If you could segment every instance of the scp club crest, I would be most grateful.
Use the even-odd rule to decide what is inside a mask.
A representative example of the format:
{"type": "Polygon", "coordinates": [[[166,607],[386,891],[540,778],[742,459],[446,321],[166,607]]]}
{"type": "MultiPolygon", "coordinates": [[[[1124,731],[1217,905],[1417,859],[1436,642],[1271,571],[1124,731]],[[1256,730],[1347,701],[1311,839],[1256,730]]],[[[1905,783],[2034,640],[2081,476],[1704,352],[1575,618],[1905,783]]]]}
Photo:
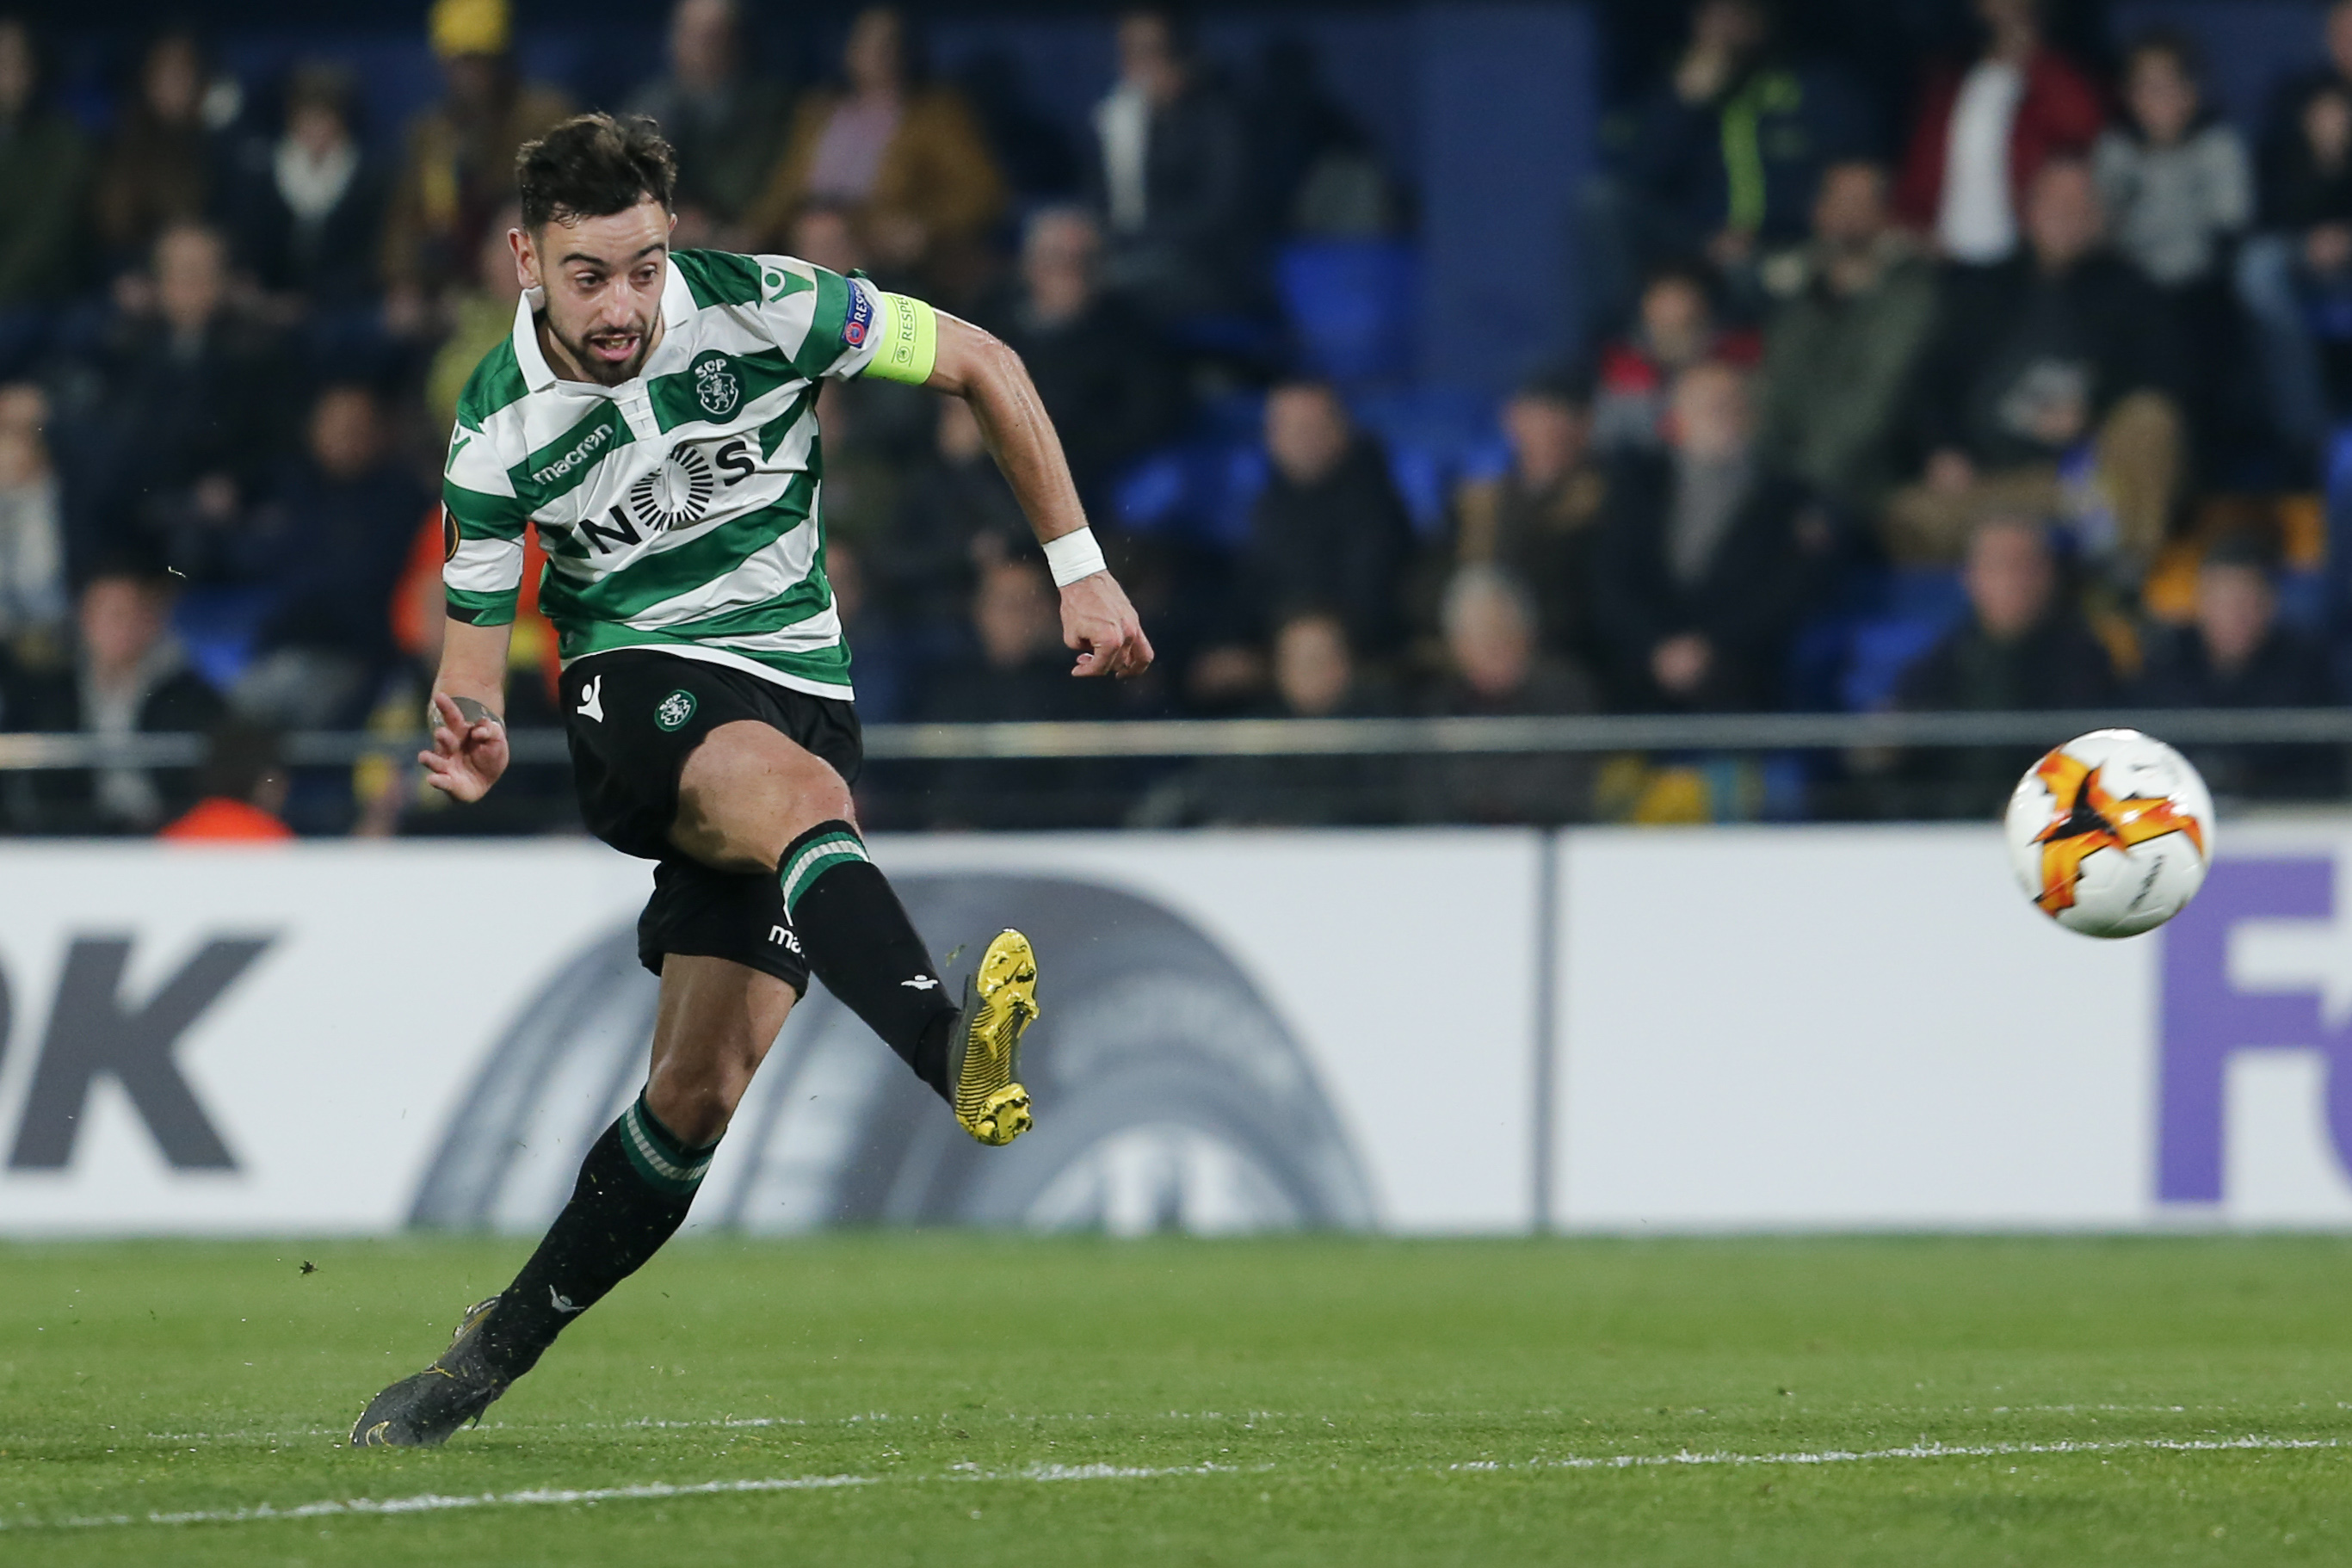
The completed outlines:
{"type": "Polygon", "coordinates": [[[713,351],[698,357],[689,367],[694,380],[698,402],[706,414],[713,419],[724,419],[734,414],[741,401],[741,387],[731,359],[726,354],[713,351]]]}
{"type": "Polygon", "coordinates": [[[2106,789],[2098,768],[2059,749],[2047,755],[2035,770],[2056,804],[2052,821],[2036,836],[2042,860],[2042,889],[2035,901],[2050,914],[2074,906],[2084,859],[2103,848],[2125,849],[2172,833],[2186,833],[2201,855],[2205,850],[2204,834],[2198,821],[2164,796],[2116,796],[2106,789]]]}

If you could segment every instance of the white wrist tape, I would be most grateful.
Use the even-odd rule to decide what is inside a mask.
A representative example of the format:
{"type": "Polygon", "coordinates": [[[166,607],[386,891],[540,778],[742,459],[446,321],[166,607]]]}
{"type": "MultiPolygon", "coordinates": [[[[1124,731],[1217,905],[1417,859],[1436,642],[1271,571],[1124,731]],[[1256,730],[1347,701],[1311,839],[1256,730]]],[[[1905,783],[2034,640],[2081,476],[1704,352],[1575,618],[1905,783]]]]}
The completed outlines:
{"type": "Polygon", "coordinates": [[[1105,557],[1090,529],[1081,529],[1043,542],[1043,550],[1055,586],[1060,588],[1083,578],[1107,570],[1105,557]]]}

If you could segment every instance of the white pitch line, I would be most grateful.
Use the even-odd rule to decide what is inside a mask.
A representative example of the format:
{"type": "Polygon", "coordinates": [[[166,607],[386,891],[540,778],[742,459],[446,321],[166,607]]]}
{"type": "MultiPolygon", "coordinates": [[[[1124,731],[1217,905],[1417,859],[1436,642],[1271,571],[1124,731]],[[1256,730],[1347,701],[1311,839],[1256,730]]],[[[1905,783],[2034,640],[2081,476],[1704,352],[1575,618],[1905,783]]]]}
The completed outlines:
{"type": "Polygon", "coordinates": [[[1873,1450],[1830,1450],[1758,1454],[1683,1451],[1669,1455],[1585,1457],[1572,1456],[1513,1462],[1473,1461],[1448,1466],[1454,1471],[1493,1471],[1527,1468],[1598,1469],[1683,1466],[1828,1465],[1892,1460],[2082,1454],[2145,1451],[2166,1452],[2276,1451],[2334,1449],[2344,1446],[2337,1439],[2283,1439],[2250,1436],[2225,1439],[2138,1439],[1972,1445],[1922,1444],[1873,1450]]]}
{"type": "MultiPolygon", "coordinates": [[[[0,1532],[149,1525],[178,1525],[404,1514],[491,1507],[563,1505],[618,1500],[651,1500],[820,1489],[936,1480],[1057,1482],[1115,1479],[1149,1479],[1268,1473],[1274,1466],[1125,1467],[1104,1463],[1069,1465],[1039,1463],[1011,1472],[990,1471],[964,1463],[941,1475],[881,1476],[840,1475],[709,1481],[697,1484],[652,1483],[594,1489],[537,1489],[504,1493],[417,1495],[406,1498],[329,1500],[281,1509],[266,1503],[247,1508],[0,1522],[0,1532]]],[[[2115,1453],[2332,1450],[2346,1447],[2341,1440],[2274,1438],[2251,1435],[2223,1439],[2142,1439],[1968,1445],[1923,1444],[1871,1450],[1822,1450],[1755,1454],[1684,1451],[1669,1455],[1568,1456],[1517,1461],[1469,1461],[1448,1465],[1445,1471],[1482,1473],[1535,1469],[1605,1469],[1695,1466],[1816,1466],[1891,1461],[2115,1453]]]]}
{"type": "Polygon", "coordinates": [[[709,1495],[820,1489],[874,1484],[878,1478],[839,1475],[824,1477],[777,1478],[689,1484],[652,1483],[598,1489],[537,1489],[500,1494],[420,1494],[404,1498],[328,1500],[280,1509],[266,1503],[240,1509],[70,1518],[57,1521],[0,1523],[0,1530],[87,1528],[143,1524],[173,1525],[306,1519],[336,1516],[394,1515],[488,1507],[567,1504],[627,1500],[657,1500],[709,1495]]]}
{"type": "Polygon", "coordinates": [[[880,1484],[887,1480],[1010,1480],[1045,1483],[1098,1479],[1141,1479],[1239,1473],[1237,1467],[1213,1465],[1155,1468],[1124,1467],[1100,1463],[1076,1466],[1039,1463],[1013,1472],[991,1472],[968,1465],[954,1466],[947,1476],[887,1477],[845,1475],[724,1480],[693,1484],[650,1483],[596,1489],[534,1489],[506,1493],[422,1494],[404,1498],[328,1500],[280,1509],[267,1503],[237,1509],[66,1518],[55,1521],[0,1521],[0,1531],[153,1525],[232,1523],[330,1517],[394,1515],[492,1507],[562,1505],[619,1500],[656,1500],[709,1496],[827,1489],[880,1484]]]}

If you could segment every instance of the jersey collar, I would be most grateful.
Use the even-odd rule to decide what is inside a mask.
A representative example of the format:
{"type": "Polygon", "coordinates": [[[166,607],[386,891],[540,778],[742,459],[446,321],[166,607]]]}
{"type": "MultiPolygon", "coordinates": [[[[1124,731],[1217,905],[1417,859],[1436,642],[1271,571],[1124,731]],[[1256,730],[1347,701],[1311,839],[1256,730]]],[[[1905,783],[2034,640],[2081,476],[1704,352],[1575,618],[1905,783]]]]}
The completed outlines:
{"type": "Polygon", "coordinates": [[[558,378],[546,360],[537,337],[533,295],[538,293],[543,300],[543,289],[525,289],[518,302],[516,321],[511,337],[511,344],[518,366],[528,390],[532,393],[543,393],[554,387],[558,378]]]}
{"type": "Polygon", "coordinates": [[[673,253],[666,258],[666,273],[663,298],[663,310],[666,335],[687,325],[697,312],[692,292],[676,262],[676,257],[673,253]]]}
{"type": "MultiPolygon", "coordinates": [[[[543,290],[526,289],[518,302],[515,325],[512,333],[512,349],[526,386],[533,394],[553,389],[559,379],[545,357],[537,336],[534,294],[543,300],[543,290]]],[[[665,347],[672,335],[689,323],[696,310],[692,291],[671,257],[667,263],[662,302],[665,347]]],[[[609,392],[613,389],[598,387],[593,390],[609,392]]]]}

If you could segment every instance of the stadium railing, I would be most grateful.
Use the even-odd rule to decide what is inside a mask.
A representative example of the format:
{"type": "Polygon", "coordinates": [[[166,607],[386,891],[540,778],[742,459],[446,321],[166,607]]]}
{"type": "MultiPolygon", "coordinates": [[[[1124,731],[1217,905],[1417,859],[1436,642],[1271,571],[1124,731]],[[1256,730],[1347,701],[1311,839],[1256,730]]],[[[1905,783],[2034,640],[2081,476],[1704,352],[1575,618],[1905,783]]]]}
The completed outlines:
{"type": "MultiPolygon", "coordinates": [[[[1083,758],[1170,758],[1751,752],[2050,745],[2093,729],[2130,726],[2181,745],[2352,745],[2352,709],[2047,710],[2043,711],[1122,721],[1116,721],[875,724],[863,731],[866,756],[887,761],[1038,761],[1083,758]]],[[[184,767],[203,761],[205,737],[191,733],[108,736],[71,733],[0,733],[0,772],[34,772],[102,767],[184,767]]],[[[294,766],[332,766],[417,749],[424,736],[358,731],[300,731],[284,737],[282,752],[294,766]]],[[[517,731],[509,738],[515,762],[555,763],[567,758],[562,731],[517,731]]]]}

